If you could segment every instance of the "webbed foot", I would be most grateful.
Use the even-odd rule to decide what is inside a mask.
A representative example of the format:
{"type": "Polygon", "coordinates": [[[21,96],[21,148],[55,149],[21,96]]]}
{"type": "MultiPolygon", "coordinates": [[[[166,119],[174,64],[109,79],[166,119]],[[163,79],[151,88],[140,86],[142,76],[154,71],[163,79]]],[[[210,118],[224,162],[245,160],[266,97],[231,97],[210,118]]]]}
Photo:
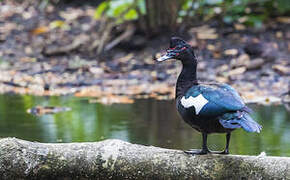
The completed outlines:
{"type": "Polygon", "coordinates": [[[200,150],[196,149],[191,149],[183,152],[187,153],[185,154],[196,155],[204,155],[210,153],[211,153],[208,149],[204,149],[200,150]]]}
{"type": "Polygon", "coordinates": [[[211,153],[215,154],[228,155],[229,153],[229,151],[227,150],[223,150],[225,151],[212,151],[211,153]]]}

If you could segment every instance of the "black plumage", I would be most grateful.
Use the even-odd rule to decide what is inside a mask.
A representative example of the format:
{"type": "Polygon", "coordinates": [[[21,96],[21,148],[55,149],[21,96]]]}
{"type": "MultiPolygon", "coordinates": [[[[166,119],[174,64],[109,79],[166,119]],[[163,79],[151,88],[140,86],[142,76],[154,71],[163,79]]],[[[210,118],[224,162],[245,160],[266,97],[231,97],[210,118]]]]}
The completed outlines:
{"type": "Polygon", "coordinates": [[[179,37],[172,37],[170,43],[170,48],[166,51],[168,52],[156,61],[163,61],[169,59],[176,59],[181,61],[183,66],[182,70],[177,80],[176,87],[176,106],[179,113],[181,115],[185,122],[198,131],[202,133],[203,139],[202,151],[185,151],[190,154],[206,154],[210,152],[207,147],[207,135],[211,133],[226,133],[226,146],[225,150],[219,153],[228,154],[228,150],[231,132],[235,129],[242,128],[249,132],[260,132],[261,126],[252,119],[249,115],[251,111],[245,104],[237,92],[230,86],[226,84],[212,83],[207,84],[199,83],[196,75],[197,59],[191,46],[179,37]]]}

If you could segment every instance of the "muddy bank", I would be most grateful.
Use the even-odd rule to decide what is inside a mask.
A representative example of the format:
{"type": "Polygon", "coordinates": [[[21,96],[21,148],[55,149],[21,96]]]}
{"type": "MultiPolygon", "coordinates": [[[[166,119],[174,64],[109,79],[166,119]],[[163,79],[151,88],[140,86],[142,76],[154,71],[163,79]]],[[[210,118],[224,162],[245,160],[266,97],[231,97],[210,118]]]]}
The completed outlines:
{"type": "MultiPolygon", "coordinates": [[[[174,99],[175,83],[181,65],[175,61],[159,64],[152,60],[156,53],[164,51],[168,45],[168,40],[171,35],[162,35],[152,38],[147,38],[137,31],[128,39],[106,52],[101,56],[97,53],[100,39],[104,31],[100,31],[101,23],[94,18],[95,6],[90,5],[61,7],[49,6],[43,9],[30,3],[17,4],[12,2],[2,1],[0,5],[1,16],[0,21],[0,93],[12,93],[42,95],[58,95],[73,94],[77,96],[86,96],[101,97],[100,102],[132,102],[131,98],[145,98],[150,97],[164,99],[174,99]]],[[[247,101],[254,101],[258,98],[268,101],[274,100],[282,94],[288,91],[290,70],[290,28],[289,17],[277,17],[260,29],[247,28],[238,23],[231,26],[222,26],[214,21],[187,28],[180,36],[186,35],[187,40],[196,48],[196,52],[199,59],[198,74],[200,81],[218,81],[230,84],[238,90],[247,101]]]]}

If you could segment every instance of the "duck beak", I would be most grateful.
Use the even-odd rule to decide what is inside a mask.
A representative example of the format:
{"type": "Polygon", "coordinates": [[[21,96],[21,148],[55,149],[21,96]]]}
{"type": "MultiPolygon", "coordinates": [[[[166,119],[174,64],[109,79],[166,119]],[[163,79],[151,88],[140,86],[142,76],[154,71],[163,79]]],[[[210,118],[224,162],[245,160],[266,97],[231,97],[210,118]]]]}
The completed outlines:
{"type": "Polygon", "coordinates": [[[158,62],[160,62],[173,58],[173,57],[167,54],[164,55],[157,59],[158,62]]]}
{"type": "Polygon", "coordinates": [[[177,54],[176,54],[174,50],[170,50],[170,49],[166,51],[166,54],[165,54],[156,60],[159,62],[165,61],[166,60],[175,58],[177,54]]]}
{"type": "Polygon", "coordinates": [[[164,61],[168,59],[172,59],[175,58],[176,54],[177,53],[175,53],[171,50],[167,50],[167,53],[162,56],[156,60],[159,62],[160,62],[164,61]]]}

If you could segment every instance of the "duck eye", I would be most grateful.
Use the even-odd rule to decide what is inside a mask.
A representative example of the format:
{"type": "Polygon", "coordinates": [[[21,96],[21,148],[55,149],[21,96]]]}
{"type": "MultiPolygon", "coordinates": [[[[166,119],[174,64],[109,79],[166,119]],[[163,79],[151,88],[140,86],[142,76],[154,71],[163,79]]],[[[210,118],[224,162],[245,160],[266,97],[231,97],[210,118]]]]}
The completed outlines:
{"type": "Polygon", "coordinates": [[[179,51],[183,51],[183,50],[187,49],[187,47],[180,45],[175,48],[179,50],[179,51]]]}
{"type": "Polygon", "coordinates": [[[182,52],[183,50],[187,49],[187,47],[180,45],[178,45],[172,48],[168,48],[167,51],[166,49],[167,53],[174,53],[172,52],[177,53],[178,53],[178,54],[182,52]]]}

